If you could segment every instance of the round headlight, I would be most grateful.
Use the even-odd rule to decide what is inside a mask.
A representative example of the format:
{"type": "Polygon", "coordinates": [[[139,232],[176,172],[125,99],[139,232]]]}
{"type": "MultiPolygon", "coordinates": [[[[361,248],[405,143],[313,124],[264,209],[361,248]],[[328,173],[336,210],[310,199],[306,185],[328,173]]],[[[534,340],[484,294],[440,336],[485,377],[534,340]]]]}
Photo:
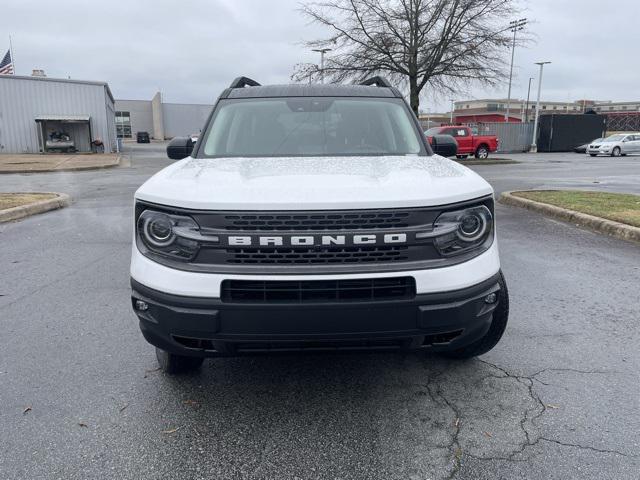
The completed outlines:
{"type": "Polygon", "coordinates": [[[161,213],[155,213],[144,218],[144,221],[142,230],[146,240],[153,245],[160,247],[170,245],[174,239],[173,227],[173,223],[170,217],[161,213]]]}
{"type": "Polygon", "coordinates": [[[467,242],[472,242],[482,237],[486,232],[488,225],[488,220],[481,209],[477,209],[466,211],[459,220],[458,237],[467,242]]]}

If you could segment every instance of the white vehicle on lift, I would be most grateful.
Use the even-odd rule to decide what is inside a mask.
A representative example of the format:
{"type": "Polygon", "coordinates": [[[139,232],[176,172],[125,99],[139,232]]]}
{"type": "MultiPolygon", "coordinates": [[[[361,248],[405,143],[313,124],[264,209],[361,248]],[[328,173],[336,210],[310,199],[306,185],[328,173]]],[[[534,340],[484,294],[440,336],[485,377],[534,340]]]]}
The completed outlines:
{"type": "Polygon", "coordinates": [[[190,138],[174,139],[166,149],[170,158],[181,159],[153,176],[135,194],[135,234],[131,265],[132,305],[145,338],[154,345],[161,368],[172,373],[199,368],[204,358],[279,351],[428,349],[461,359],[483,354],[495,346],[505,330],[508,317],[508,292],[500,267],[494,219],[494,200],[492,186],[472,171],[433,152],[401,94],[380,76],[358,85],[311,85],[263,86],[242,76],[221,94],[195,146],[190,138]]]}
{"type": "Polygon", "coordinates": [[[617,157],[618,156],[632,154],[640,154],[640,133],[628,133],[626,134],[615,134],[595,142],[592,142],[587,148],[587,152],[591,157],[601,154],[617,157]]]}

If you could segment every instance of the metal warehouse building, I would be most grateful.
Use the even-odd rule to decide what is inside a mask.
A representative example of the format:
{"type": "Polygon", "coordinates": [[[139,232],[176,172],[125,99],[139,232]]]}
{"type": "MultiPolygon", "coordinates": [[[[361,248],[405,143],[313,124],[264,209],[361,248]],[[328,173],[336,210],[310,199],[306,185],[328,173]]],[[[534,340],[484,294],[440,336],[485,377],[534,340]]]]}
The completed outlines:
{"type": "Polygon", "coordinates": [[[161,140],[198,133],[204,126],[213,106],[205,104],[190,104],[162,103],[160,91],[150,100],[116,100],[116,124],[118,137],[125,138],[135,138],[137,132],[146,131],[156,140],[161,140]]]}
{"type": "Polygon", "coordinates": [[[58,150],[60,146],[67,146],[66,150],[90,153],[92,141],[100,139],[104,144],[105,151],[115,151],[116,145],[115,112],[115,101],[107,83],[33,76],[0,75],[0,153],[34,153],[58,150]],[[57,142],[61,136],[68,139],[66,144],[57,142]]]}

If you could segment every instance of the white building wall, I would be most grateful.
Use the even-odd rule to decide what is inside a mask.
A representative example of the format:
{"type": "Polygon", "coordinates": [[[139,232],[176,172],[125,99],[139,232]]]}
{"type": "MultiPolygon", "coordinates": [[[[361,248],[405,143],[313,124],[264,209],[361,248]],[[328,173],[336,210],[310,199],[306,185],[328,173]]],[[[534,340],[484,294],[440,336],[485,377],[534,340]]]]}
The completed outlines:
{"type": "Polygon", "coordinates": [[[207,119],[213,107],[212,105],[196,104],[187,104],[163,103],[164,134],[166,138],[171,138],[179,136],[187,136],[194,133],[199,133],[204,127],[207,119]]]}
{"type": "Polygon", "coordinates": [[[153,135],[153,122],[151,101],[145,100],[115,100],[115,110],[130,112],[130,117],[132,137],[135,139],[136,133],[140,131],[148,132],[151,135],[153,135]]]}
{"type": "Polygon", "coordinates": [[[113,109],[113,101],[106,83],[77,81],[73,80],[4,75],[0,77],[0,153],[39,153],[38,132],[35,117],[39,115],[89,115],[93,139],[101,138],[109,151],[109,145],[115,145],[114,117],[109,113],[109,108],[113,109]]]}
{"type": "Polygon", "coordinates": [[[134,140],[138,131],[146,131],[156,139],[161,139],[158,135],[162,134],[164,138],[170,139],[176,137],[199,133],[204,127],[214,105],[199,104],[161,103],[161,97],[160,93],[156,93],[152,100],[116,100],[115,105],[116,111],[130,112],[131,132],[134,140]]]}

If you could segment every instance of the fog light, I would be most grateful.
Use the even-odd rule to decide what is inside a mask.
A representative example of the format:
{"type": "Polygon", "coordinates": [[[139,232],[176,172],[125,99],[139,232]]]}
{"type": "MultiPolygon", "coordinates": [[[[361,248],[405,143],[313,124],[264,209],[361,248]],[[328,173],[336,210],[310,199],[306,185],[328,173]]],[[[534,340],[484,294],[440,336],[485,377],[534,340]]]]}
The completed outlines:
{"type": "Polygon", "coordinates": [[[494,304],[497,300],[497,296],[495,293],[491,293],[485,297],[485,303],[490,304],[494,304]]]}
{"type": "Polygon", "coordinates": [[[136,300],[135,304],[135,308],[140,311],[147,311],[149,307],[149,305],[145,302],[141,300],[136,300]]]}

